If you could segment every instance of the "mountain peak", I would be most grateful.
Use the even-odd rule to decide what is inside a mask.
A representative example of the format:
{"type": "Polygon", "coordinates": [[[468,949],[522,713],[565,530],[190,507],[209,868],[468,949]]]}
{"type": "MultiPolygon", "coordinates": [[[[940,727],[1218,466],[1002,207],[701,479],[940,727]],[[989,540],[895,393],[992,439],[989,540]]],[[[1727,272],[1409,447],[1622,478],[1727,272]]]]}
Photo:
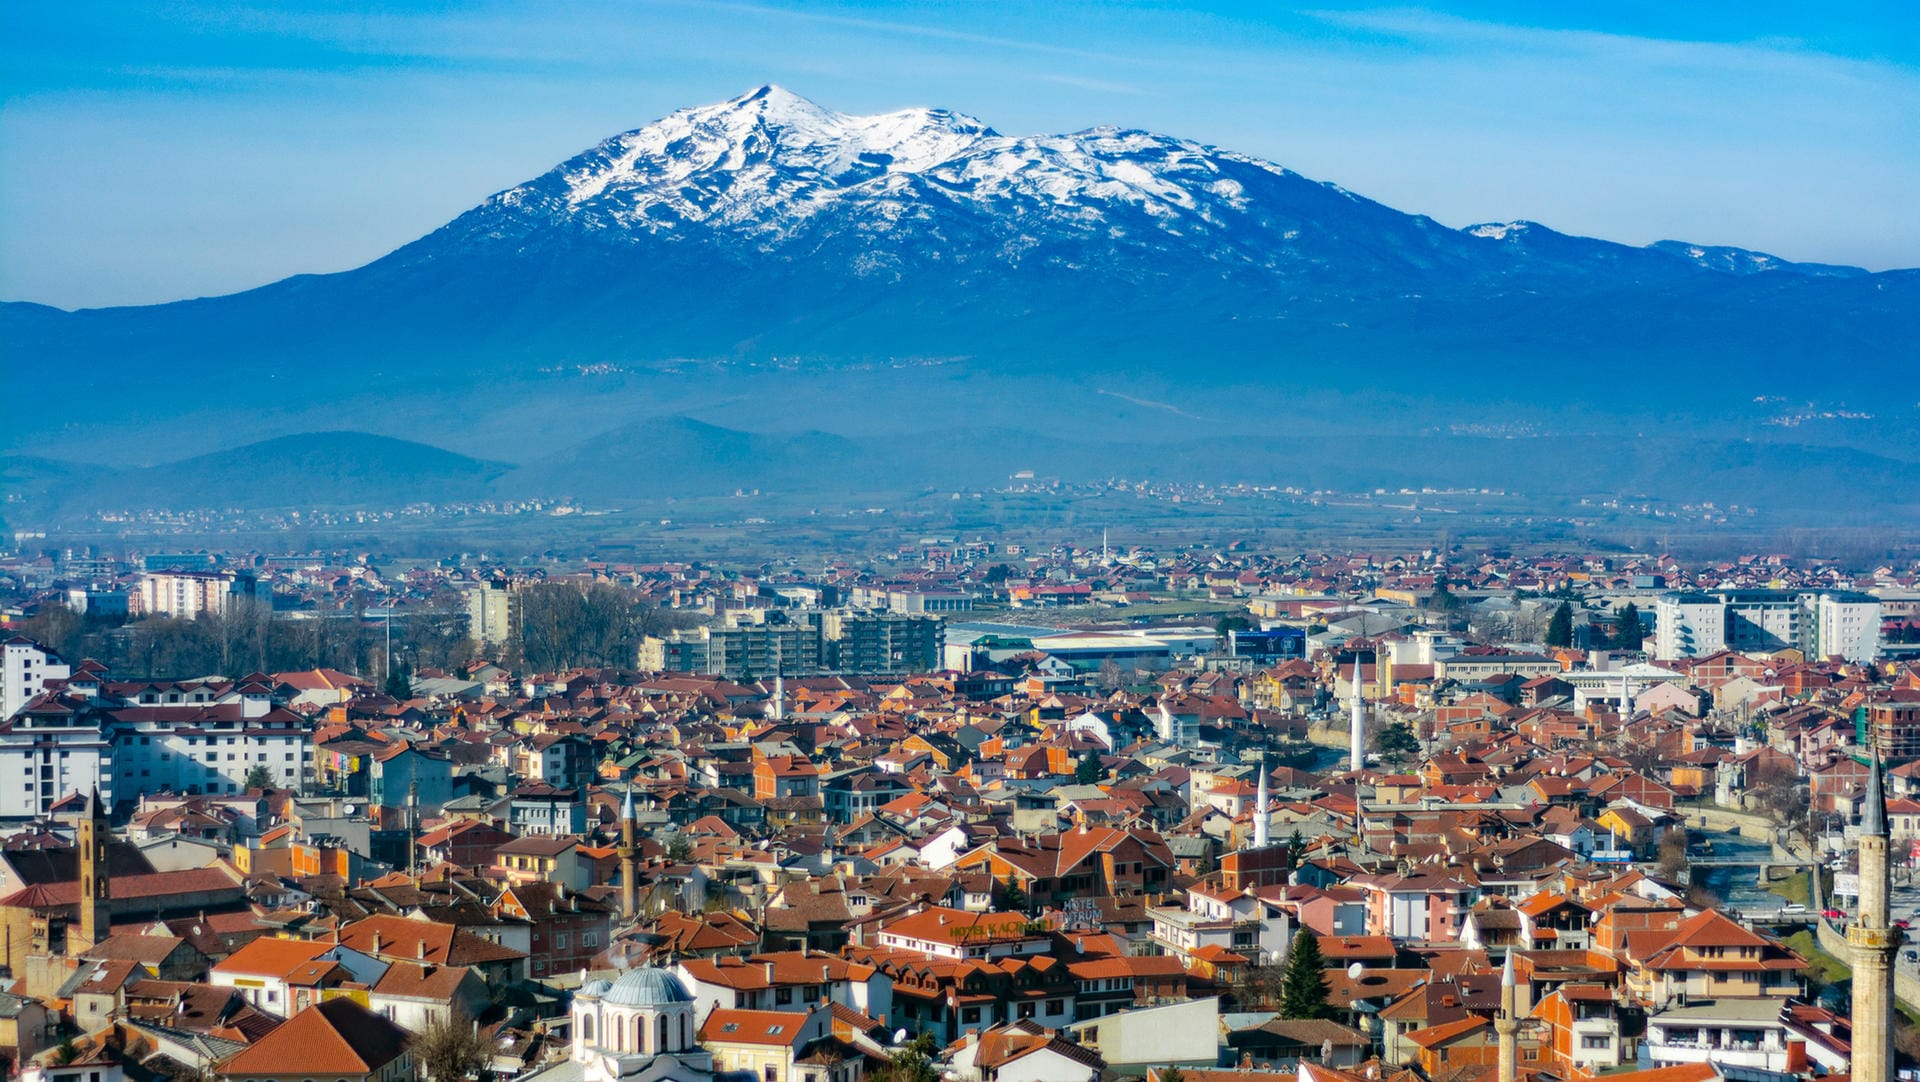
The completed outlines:
{"type": "MultiPolygon", "coordinates": [[[[717,115],[729,113],[745,114],[773,124],[812,124],[829,123],[842,115],[776,84],[764,84],[754,90],[715,106],[708,106],[705,110],[717,115]]],[[[699,112],[704,110],[696,109],[688,111],[699,112]]]]}

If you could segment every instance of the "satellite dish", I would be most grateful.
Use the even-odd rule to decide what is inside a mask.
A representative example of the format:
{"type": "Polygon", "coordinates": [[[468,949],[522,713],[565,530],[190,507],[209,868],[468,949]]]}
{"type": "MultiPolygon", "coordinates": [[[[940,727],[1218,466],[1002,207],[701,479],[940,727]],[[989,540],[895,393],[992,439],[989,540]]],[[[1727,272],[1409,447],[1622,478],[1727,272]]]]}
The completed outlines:
{"type": "Polygon", "coordinates": [[[1354,962],[1346,970],[1347,974],[1350,979],[1359,979],[1364,971],[1363,965],[1358,962],[1354,962]]]}
{"type": "Polygon", "coordinates": [[[908,1036],[906,1029],[902,1028],[895,1031],[892,1038],[892,1043],[896,1045],[903,1044],[908,1036]]]}

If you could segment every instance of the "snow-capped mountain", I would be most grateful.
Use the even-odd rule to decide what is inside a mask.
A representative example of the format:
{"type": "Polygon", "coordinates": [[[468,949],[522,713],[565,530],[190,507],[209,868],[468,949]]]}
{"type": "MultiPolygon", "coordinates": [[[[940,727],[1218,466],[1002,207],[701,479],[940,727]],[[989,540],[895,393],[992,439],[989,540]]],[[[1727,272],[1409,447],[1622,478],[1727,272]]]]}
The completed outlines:
{"type": "MultiPolygon", "coordinates": [[[[1542,240],[1576,259],[1634,266],[1637,273],[1681,273],[1676,261],[1736,273],[1803,268],[1771,256],[1668,242],[1643,250],[1566,237],[1526,221],[1450,230],[1423,216],[1401,214],[1333,185],[1309,180],[1268,161],[1164,135],[1106,127],[1063,135],[1011,138],[964,114],[925,108],[858,117],[823,108],[780,87],[766,86],[724,103],[679,111],[653,124],[610,139],[536,179],[498,194],[451,227],[498,239],[582,233],[604,243],[667,240],[751,249],[758,256],[806,260],[843,241],[859,245],[850,267],[856,275],[893,275],[917,260],[1014,265],[1037,260],[1085,270],[1076,259],[1152,250],[1213,262],[1218,268],[1276,272],[1313,266],[1328,274],[1435,271],[1478,276],[1515,270],[1512,253],[1537,254],[1542,240]]],[[[1806,267],[1810,273],[1847,272],[1850,268],[1806,267]]]]}
{"type": "MultiPolygon", "coordinates": [[[[974,405],[940,384],[958,424],[1001,401],[989,381],[1012,380],[1028,396],[1068,379],[1103,389],[1145,379],[1175,397],[1231,392],[1235,417],[1253,394],[1273,407],[1363,380],[1395,398],[1405,423],[1428,424],[1435,412],[1498,425],[1529,409],[1601,416],[1631,398],[1658,409],[1749,410],[1757,395],[1793,394],[1817,372],[1822,402],[1874,391],[1920,366],[1920,274],[1798,264],[1741,249],[1665,242],[1641,248],[1563,234],[1530,221],[1452,228],[1250,156],[1152,132],[1101,127],[1063,135],[1005,136],[973,117],[933,108],[854,117],[769,86],[726,102],[685,110],[603,142],[367,266],[339,274],[294,277],[243,294],[157,306],[68,313],[21,303],[0,307],[10,387],[24,394],[200,402],[210,381],[244,400],[319,410],[350,396],[397,435],[411,435],[407,396],[421,391],[462,403],[448,417],[539,414],[576,436],[559,372],[683,372],[689,362],[725,369],[727,401],[750,400],[767,369],[810,372],[825,397],[831,371],[898,371],[883,388],[866,376],[857,393],[923,401],[926,363],[978,378],[974,405]]],[[[55,410],[11,426],[6,438],[22,446],[73,423],[55,410]]],[[[663,402],[665,378],[621,385],[663,402]]],[[[719,375],[674,394],[719,396],[719,375]]]]}

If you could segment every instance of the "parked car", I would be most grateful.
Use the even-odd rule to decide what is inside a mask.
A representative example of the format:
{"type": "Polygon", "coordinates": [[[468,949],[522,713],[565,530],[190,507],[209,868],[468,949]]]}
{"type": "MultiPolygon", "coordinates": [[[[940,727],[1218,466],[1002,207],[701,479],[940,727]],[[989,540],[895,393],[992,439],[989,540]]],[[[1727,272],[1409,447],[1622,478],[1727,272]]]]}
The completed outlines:
{"type": "Polygon", "coordinates": [[[1844,911],[1830,908],[1822,911],[1822,917],[1831,920],[1845,919],[1847,915],[1844,911]]]}
{"type": "Polygon", "coordinates": [[[1909,919],[1905,918],[1900,918],[1892,921],[1892,926],[1904,930],[1909,929],[1911,925],[1909,919]]]}
{"type": "Polygon", "coordinates": [[[1786,914],[1799,913],[1803,913],[1808,911],[1808,906],[1800,903],[1790,903],[1783,906],[1781,911],[1786,914]]]}
{"type": "Polygon", "coordinates": [[[1909,949],[1904,952],[1904,959],[1908,962],[1920,962],[1920,950],[1909,949]]]}

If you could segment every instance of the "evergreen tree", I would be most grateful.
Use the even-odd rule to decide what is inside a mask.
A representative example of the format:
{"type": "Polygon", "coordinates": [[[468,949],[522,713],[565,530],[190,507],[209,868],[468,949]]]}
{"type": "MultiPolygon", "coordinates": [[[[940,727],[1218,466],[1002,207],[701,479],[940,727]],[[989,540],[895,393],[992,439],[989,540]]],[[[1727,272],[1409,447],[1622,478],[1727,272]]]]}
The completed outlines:
{"type": "Polygon", "coordinates": [[[254,765],[248,772],[244,780],[243,789],[248,790],[263,790],[273,787],[274,781],[272,774],[265,765],[254,765]]]}
{"type": "Polygon", "coordinates": [[[1287,961],[1282,990],[1281,1017],[1288,1019],[1317,1019],[1327,1017],[1329,989],[1324,972],[1324,960],[1314,933],[1304,927],[1294,937],[1287,961]]]}
{"type": "Polygon", "coordinates": [[[1420,755],[1421,745],[1411,726],[1403,720],[1396,720],[1375,730],[1373,739],[1374,749],[1383,762],[1398,765],[1420,755]]]}
{"type": "Polygon", "coordinates": [[[1300,829],[1296,826],[1291,833],[1286,844],[1287,848],[1286,862],[1289,873],[1297,867],[1303,856],[1306,844],[1300,829]]]}
{"type": "Polygon", "coordinates": [[[1615,649],[1637,651],[1641,649],[1646,632],[1636,605],[1630,602],[1618,613],[1612,645],[1615,649]]]}
{"type": "Polygon", "coordinates": [[[1572,609],[1570,603],[1562,601],[1551,617],[1546,633],[1545,642],[1548,647],[1568,647],[1572,645],[1573,639],[1572,609]]]}
{"type": "Polygon", "coordinates": [[[384,693],[391,698],[403,702],[412,698],[411,671],[407,663],[399,662],[390,668],[385,681],[384,693]]]}
{"type": "Polygon", "coordinates": [[[1090,747],[1082,756],[1076,765],[1074,778],[1075,784],[1086,785],[1096,784],[1104,777],[1105,771],[1098,754],[1090,747]]]}
{"type": "Polygon", "coordinates": [[[999,908],[1004,911],[1014,912],[1024,911],[1028,903],[1028,898],[1011,871],[1001,885],[1000,891],[999,908]]]}

